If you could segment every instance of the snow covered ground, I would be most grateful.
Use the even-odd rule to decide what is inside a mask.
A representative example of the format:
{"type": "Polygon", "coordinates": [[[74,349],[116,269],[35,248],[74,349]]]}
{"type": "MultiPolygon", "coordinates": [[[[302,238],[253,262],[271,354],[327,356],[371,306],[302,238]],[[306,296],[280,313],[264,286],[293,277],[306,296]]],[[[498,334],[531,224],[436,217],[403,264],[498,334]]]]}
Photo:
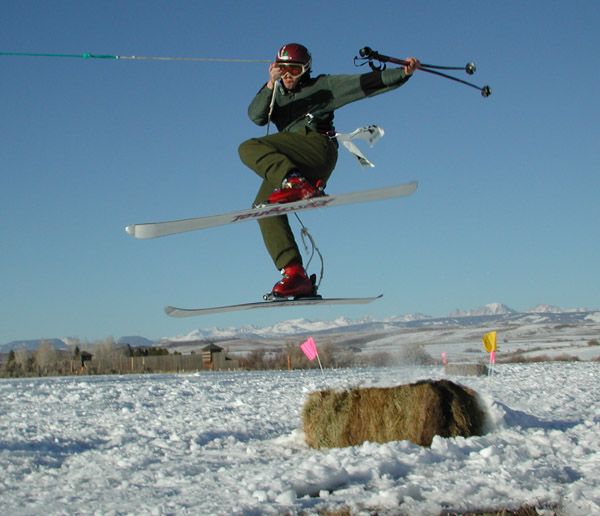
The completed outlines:
{"type": "Polygon", "coordinates": [[[279,372],[209,373],[186,375],[82,377],[0,380],[0,507],[3,514],[245,514],[306,513],[347,508],[353,513],[436,515],[445,510],[455,511],[523,506],[558,506],[565,515],[600,515],[600,366],[598,361],[499,365],[495,377],[453,377],[454,381],[470,386],[480,394],[489,416],[488,433],[478,438],[435,439],[430,449],[405,442],[370,444],[343,449],[313,450],[304,444],[299,415],[307,392],[328,387],[386,386],[445,376],[442,368],[428,367],[279,372]]]}

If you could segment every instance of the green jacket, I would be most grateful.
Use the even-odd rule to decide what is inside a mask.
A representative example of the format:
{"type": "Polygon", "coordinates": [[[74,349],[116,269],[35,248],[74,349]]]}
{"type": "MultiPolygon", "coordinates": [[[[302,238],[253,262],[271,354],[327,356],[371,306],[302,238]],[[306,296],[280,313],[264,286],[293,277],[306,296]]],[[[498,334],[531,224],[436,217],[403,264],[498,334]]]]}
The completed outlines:
{"type": "MultiPolygon", "coordinates": [[[[345,75],[320,75],[315,78],[308,76],[302,77],[296,89],[288,92],[279,82],[276,86],[276,95],[271,120],[280,132],[303,132],[308,129],[324,133],[335,132],[333,122],[335,110],[349,103],[396,89],[407,81],[410,77],[405,75],[403,68],[394,68],[381,71],[373,71],[365,74],[345,75]]],[[[261,126],[268,123],[268,117],[273,91],[267,88],[265,84],[253,99],[248,109],[248,115],[252,121],[261,126]]]]}

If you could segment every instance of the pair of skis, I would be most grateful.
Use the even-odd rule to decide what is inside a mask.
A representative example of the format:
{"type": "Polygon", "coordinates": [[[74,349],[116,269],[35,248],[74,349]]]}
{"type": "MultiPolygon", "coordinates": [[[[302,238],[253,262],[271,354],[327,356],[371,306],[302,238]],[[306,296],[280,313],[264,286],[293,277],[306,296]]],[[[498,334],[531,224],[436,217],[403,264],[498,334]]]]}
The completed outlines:
{"type": "MultiPolygon", "coordinates": [[[[314,209],[375,201],[408,196],[412,194],[417,188],[417,181],[394,186],[340,194],[327,195],[284,204],[275,204],[215,215],[170,221],[135,224],[129,225],[125,228],[128,234],[139,239],[148,239],[191,231],[201,230],[213,227],[314,209]]],[[[170,306],[165,307],[166,314],[173,317],[187,317],[261,308],[300,306],[323,304],[367,304],[379,299],[382,295],[371,297],[337,298],[308,297],[296,299],[281,299],[216,307],[187,309],[170,306]]]]}

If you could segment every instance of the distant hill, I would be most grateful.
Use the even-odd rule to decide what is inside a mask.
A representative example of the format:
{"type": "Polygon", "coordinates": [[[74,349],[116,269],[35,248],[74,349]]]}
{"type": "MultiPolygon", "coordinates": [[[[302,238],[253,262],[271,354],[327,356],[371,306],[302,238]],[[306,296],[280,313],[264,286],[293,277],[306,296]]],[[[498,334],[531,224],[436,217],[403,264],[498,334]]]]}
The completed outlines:
{"type": "Polygon", "coordinates": [[[22,349],[26,349],[29,351],[35,351],[39,346],[42,342],[48,342],[52,344],[56,349],[61,350],[67,350],[68,348],[67,344],[61,339],[55,338],[50,338],[48,339],[38,339],[30,340],[12,341],[1,346],[0,347],[0,352],[8,352],[11,350],[16,351],[22,349]]]}
{"type": "Polygon", "coordinates": [[[118,344],[124,346],[128,344],[133,347],[152,347],[155,342],[147,338],[140,336],[124,336],[126,337],[121,337],[115,342],[118,344]]]}
{"type": "Polygon", "coordinates": [[[501,315],[512,314],[517,313],[516,311],[503,304],[499,303],[492,303],[476,309],[463,311],[464,310],[457,310],[449,314],[449,317],[471,317],[478,316],[501,315]]]}
{"type": "Polygon", "coordinates": [[[585,308],[563,309],[559,307],[551,305],[544,304],[540,304],[527,310],[528,313],[561,313],[584,312],[588,312],[591,311],[585,308]]]}

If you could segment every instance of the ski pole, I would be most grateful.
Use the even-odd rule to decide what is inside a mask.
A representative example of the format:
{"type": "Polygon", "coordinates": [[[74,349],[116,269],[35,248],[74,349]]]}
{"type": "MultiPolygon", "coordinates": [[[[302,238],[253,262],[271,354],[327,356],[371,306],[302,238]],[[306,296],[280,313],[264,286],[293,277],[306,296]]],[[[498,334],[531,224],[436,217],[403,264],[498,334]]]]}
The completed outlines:
{"type": "MultiPolygon", "coordinates": [[[[406,61],[400,59],[382,55],[368,47],[363,47],[359,52],[362,58],[371,59],[375,59],[383,62],[387,61],[399,64],[406,64],[406,61]]],[[[476,70],[476,66],[472,61],[463,67],[453,66],[446,66],[421,63],[420,67],[426,69],[449,70],[464,70],[469,75],[473,75],[476,70]]]]}
{"type": "MultiPolygon", "coordinates": [[[[421,63],[418,69],[435,75],[440,76],[476,89],[480,91],[482,96],[487,97],[491,95],[491,88],[487,85],[481,87],[472,83],[437,70],[463,70],[469,75],[473,75],[476,70],[475,63],[471,62],[463,67],[447,66],[436,65],[421,63]]],[[[373,70],[381,70],[385,69],[385,63],[389,62],[403,66],[409,64],[405,60],[381,54],[373,50],[369,47],[364,47],[359,50],[360,58],[355,57],[355,63],[357,59],[364,59],[373,70]],[[374,61],[379,61],[380,65],[374,64],[374,61]]]]}

